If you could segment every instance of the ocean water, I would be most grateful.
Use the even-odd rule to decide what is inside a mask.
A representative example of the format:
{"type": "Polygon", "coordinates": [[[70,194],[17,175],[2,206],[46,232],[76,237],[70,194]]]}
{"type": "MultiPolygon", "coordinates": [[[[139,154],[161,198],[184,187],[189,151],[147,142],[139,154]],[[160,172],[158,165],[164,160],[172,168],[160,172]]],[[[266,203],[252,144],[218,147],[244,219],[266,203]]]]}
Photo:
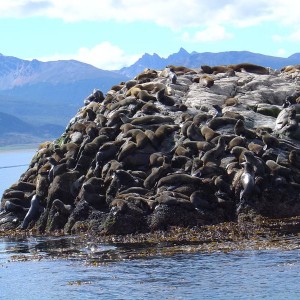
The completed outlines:
{"type": "MultiPolygon", "coordinates": [[[[118,257],[118,253],[124,250],[122,245],[109,244],[85,245],[76,237],[53,238],[47,237],[30,237],[22,239],[8,238],[0,238],[0,300],[7,300],[16,299],[20,300],[53,299],[176,299],[300,299],[300,249],[286,250],[258,250],[206,253],[186,253],[169,256],[155,256],[150,258],[130,259],[107,259],[107,257],[118,257]],[[72,253],[61,257],[60,253],[72,253]]],[[[36,150],[0,152],[0,180],[1,192],[7,188],[18,179],[25,170],[36,150]]],[[[131,253],[138,250],[132,246],[131,253]]],[[[299,244],[298,240],[294,243],[299,244]]]]}
{"type": "Polygon", "coordinates": [[[26,171],[29,165],[32,158],[36,152],[37,148],[35,149],[29,149],[15,150],[7,151],[9,150],[0,151],[0,192],[1,198],[5,189],[9,188],[9,187],[19,179],[22,173],[26,171]]]}
{"type": "MultiPolygon", "coordinates": [[[[80,255],[67,259],[54,259],[49,256],[53,250],[54,245],[42,239],[38,240],[31,239],[27,241],[17,241],[6,239],[0,240],[0,299],[127,299],[262,299],[299,299],[300,291],[300,250],[281,251],[277,250],[235,251],[227,253],[220,252],[212,253],[193,253],[177,254],[173,256],[158,256],[146,259],[127,259],[119,261],[111,261],[96,265],[89,263],[88,255],[80,255]],[[20,261],[14,261],[14,254],[21,254],[26,257],[37,253],[43,258],[38,258],[20,261]]],[[[105,253],[117,251],[123,246],[113,245],[96,245],[99,249],[93,257],[94,260],[96,255],[101,256],[101,252],[105,253]]],[[[62,246],[56,238],[58,250],[63,251],[62,246]]],[[[69,245],[65,244],[66,250],[69,245]]]]}

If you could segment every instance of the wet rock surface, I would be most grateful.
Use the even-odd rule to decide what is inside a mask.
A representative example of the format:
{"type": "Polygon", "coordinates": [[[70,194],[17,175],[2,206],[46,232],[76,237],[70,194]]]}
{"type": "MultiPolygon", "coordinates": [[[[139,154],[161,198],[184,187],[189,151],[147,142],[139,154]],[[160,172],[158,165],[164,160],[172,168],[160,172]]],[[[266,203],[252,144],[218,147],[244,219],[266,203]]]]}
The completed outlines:
{"type": "Polygon", "coordinates": [[[67,235],[82,232],[104,235],[121,235],[154,232],[160,230],[167,230],[172,227],[193,228],[227,222],[242,222],[241,216],[272,218],[290,218],[300,215],[300,149],[298,121],[299,71],[296,67],[275,71],[246,64],[242,67],[229,67],[213,71],[204,67],[194,70],[172,66],[161,71],[146,70],[134,79],[115,86],[105,95],[96,90],[84,100],[84,105],[70,121],[64,133],[57,140],[41,144],[27,170],[18,181],[5,191],[1,199],[0,230],[30,229],[42,233],[62,232],[67,235]]]}

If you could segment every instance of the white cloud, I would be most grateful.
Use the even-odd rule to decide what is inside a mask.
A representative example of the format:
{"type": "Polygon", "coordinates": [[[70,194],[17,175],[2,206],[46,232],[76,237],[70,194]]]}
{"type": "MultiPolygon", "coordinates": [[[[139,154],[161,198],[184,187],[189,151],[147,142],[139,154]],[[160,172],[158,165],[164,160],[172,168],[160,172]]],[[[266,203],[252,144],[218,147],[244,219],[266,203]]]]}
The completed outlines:
{"type": "Polygon", "coordinates": [[[102,0],[100,1],[90,0],[0,0],[0,17],[17,17],[40,16],[63,19],[68,22],[73,22],[83,20],[112,20],[121,22],[148,21],[164,26],[179,30],[183,30],[189,27],[210,26],[212,23],[221,26],[251,26],[256,25],[262,22],[273,21],[283,25],[294,26],[300,25],[300,2],[296,0],[212,0],[208,1],[192,0],[187,0],[183,1],[179,0],[102,0]]]}
{"type": "Polygon", "coordinates": [[[276,54],[281,57],[283,57],[287,56],[287,51],[284,49],[278,49],[277,53],[276,54]]]}
{"type": "Polygon", "coordinates": [[[142,56],[142,54],[132,55],[126,55],[123,50],[116,46],[108,42],[104,42],[91,48],[81,47],[83,48],[78,49],[77,53],[71,54],[56,54],[46,57],[41,57],[36,59],[43,61],[47,61],[66,60],[72,59],[87,63],[95,66],[101,69],[108,70],[116,70],[121,68],[132,64],[142,56]]]}
{"type": "Polygon", "coordinates": [[[232,38],[232,34],[226,32],[224,27],[218,25],[214,25],[209,27],[202,31],[199,31],[192,35],[185,31],[183,35],[182,34],[182,38],[184,41],[193,42],[205,42],[218,41],[232,38]]]}
{"type": "Polygon", "coordinates": [[[299,42],[300,40],[300,30],[296,30],[298,31],[292,32],[289,36],[289,40],[293,42],[299,42]]]}
{"type": "Polygon", "coordinates": [[[272,38],[273,41],[276,42],[280,42],[284,41],[285,37],[278,35],[273,35],[272,38]]]}
{"type": "Polygon", "coordinates": [[[274,35],[272,36],[272,40],[276,42],[286,42],[284,41],[293,42],[299,42],[300,40],[300,30],[297,30],[292,32],[288,35],[283,36],[281,35],[274,35]]]}

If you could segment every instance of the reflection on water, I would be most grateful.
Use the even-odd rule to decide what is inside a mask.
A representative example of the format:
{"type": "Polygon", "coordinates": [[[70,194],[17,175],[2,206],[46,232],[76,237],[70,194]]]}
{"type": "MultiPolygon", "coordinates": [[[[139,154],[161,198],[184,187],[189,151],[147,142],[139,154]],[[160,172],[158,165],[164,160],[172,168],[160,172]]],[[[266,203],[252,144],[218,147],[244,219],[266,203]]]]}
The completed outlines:
{"type": "Polygon", "coordinates": [[[155,256],[151,258],[131,259],[112,259],[122,253],[129,253],[138,252],[146,245],[139,245],[135,250],[129,245],[106,245],[90,242],[86,244],[78,237],[67,238],[50,238],[4,239],[0,240],[0,283],[1,288],[0,299],[111,299],[298,299],[300,291],[299,279],[300,269],[299,250],[281,251],[277,250],[233,251],[228,253],[218,252],[213,253],[179,254],[171,256],[155,256]],[[12,261],[14,255],[24,255],[32,258],[26,261],[12,261]],[[98,256],[98,261],[106,262],[99,264],[91,264],[98,256]]]}

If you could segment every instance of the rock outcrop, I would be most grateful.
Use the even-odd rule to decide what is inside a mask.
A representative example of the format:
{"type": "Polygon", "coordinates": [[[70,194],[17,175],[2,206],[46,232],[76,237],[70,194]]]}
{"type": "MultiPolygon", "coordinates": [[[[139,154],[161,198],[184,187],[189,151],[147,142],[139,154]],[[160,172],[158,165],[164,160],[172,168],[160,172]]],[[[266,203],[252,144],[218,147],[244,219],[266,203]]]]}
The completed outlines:
{"type": "Polygon", "coordinates": [[[191,227],[237,220],[240,215],[260,215],[271,218],[282,218],[300,215],[300,139],[298,121],[300,87],[298,81],[300,72],[298,66],[288,67],[278,71],[248,64],[227,66],[203,67],[198,69],[170,66],[163,70],[146,70],[131,80],[112,87],[106,95],[96,90],[84,100],[84,105],[70,121],[64,133],[57,140],[41,144],[27,170],[18,181],[5,191],[1,199],[0,230],[33,228],[39,232],[48,233],[58,230],[67,234],[87,231],[99,234],[124,234],[168,229],[173,226],[191,227]]]}

